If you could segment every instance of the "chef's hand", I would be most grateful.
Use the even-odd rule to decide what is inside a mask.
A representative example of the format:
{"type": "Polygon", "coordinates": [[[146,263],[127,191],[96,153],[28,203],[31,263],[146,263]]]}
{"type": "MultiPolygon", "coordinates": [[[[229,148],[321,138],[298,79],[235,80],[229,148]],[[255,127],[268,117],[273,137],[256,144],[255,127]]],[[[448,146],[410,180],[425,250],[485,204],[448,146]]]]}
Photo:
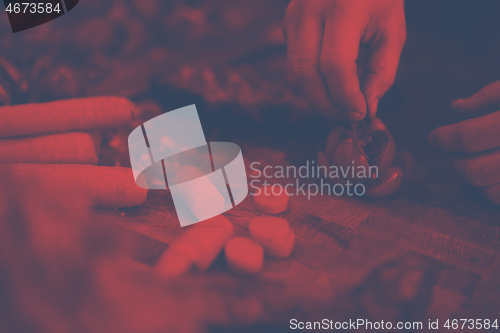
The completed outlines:
{"type": "Polygon", "coordinates": [[[406,30],[403,0],[292,0],[287,9],[282,25],[287,42],[287,67],[289,81],[303,90],[315,108],[328,115],[344,119],[361,120],[366,116],[368,106],[369,116],[374,119],[377,109],[378,101],[393,84],[400,56],[406,37],[406,30]],[[357,75],[357,60],[360,47],[366,48],[367,54],[361,83],[357,75]]]}
{"type": "Polygon", "coordinates": [[[500,205],[500,80],[485,87],[470,98],[457,100],[452,103],[452,107],[458,112],[464,114],[480,113],[485,114],[459,123],[437,128],[430,133],[429,140],[433,145],[447,152],[457,152],[468,153],[454,161],[454,168],[461,174],[474,186],[478,187],[490,201],[500,205]]]}

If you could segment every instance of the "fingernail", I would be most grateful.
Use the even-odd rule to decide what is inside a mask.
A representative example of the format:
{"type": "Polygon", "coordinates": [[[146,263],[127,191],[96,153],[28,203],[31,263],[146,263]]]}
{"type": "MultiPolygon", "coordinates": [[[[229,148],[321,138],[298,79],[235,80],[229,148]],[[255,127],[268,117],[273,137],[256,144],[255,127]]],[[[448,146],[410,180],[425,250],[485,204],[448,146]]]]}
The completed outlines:
{"type": "Polygon", "coordinates": [[[350,111],[346,113],[346,116],[351,119],[355,121],[359,121],[363,119],[364,118],[363,114],[354,111],[350,111]]]}

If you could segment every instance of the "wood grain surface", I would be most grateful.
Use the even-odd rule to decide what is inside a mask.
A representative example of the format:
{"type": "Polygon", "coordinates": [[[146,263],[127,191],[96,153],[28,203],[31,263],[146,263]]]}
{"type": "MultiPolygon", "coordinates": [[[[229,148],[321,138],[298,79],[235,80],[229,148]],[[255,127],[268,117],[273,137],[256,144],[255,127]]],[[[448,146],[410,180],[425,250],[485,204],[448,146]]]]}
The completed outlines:
{"type": "MultiPolygon", "coordinates": [[[[419,203],[404,189],[400,195],[383,200],[359,199],[329,196],[303,197],[291,197],[288,210],[281,215],[288,220],[297,237],[295,249],[290,258],[283,260],[266,259],[264,270],[257,279],[262,282],[279,281],[285,285],[285,292],[304,302],[323,300],[331,304],[352,299],[383,318],[386,314],[376,312],[381,308],[393,308],[395,312],[411,309],[412,316],[431,318],[447,318],[453,314],[473,315],[475,306],[489,304],[482,313],[483,317],[499,314],[500,303],[498,283],[500,276],[499,253],[500,245],[498,216],[494,207],[491,211],[479,210],[459,215],[453,207],[419,203]]],[[[151,191],[147,200],[141,207],[119,210],[99,210],[99,214],[136,234],[136,259],[152,266],[163,250],[183,232],[178,222],[169,192],[151,191]]],[[[264,215],[254,209],[251,194],[240,205],[224,214],[234,223],[237,235],[248,235],[247,224],[253,217],[264,215]]],[[[232,275],[219,258],[214,266],[217,273],[232,275]]],[[[262,298],[267,298],[263,291],[262,298]]]]}

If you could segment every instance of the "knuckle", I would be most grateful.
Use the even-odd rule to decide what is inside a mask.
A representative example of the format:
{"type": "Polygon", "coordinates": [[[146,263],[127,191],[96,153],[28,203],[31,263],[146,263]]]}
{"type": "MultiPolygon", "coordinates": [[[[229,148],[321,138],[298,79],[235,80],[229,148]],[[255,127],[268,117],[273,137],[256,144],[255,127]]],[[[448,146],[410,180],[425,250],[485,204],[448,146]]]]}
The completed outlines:
{"type": "Polygon", "coordinates": [[[484,169],[480,164],[470,161],[469,161],[464,164],[464,170],[465,176],[470,184],[474,186],[482,186],[486,185],[485,182],[485,176],[484,169]]]}

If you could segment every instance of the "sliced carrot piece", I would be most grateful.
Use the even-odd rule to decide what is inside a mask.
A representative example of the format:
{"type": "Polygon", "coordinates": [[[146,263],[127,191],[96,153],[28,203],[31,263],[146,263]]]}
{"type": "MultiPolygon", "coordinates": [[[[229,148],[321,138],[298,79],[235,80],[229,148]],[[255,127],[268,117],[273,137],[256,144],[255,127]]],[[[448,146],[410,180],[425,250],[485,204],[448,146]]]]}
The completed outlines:
{"type": "Polygon", "coordinates": [[[227,240],[232,236],[234,229],[232,222],[223,216],[219,215],[205,221],[186,227],[186,232],[177,240],[171,244],[164,254],[162,254],[155,267],[156,274],[161,277],[171,277],[181,275],[187,272],[194,267],[200,270],[206,270],[219,254],[227,240]]]}
{"type": "Polygon", "coordinates": [[[269,214],[277,214],[283,212],[287,209],[288,205],[289,197],[285,190],[280,185],[279,190],[273,190],[273,186],[263,186],[254,197],[254,205],[256,209],[262,212],[269,214]]]}
{"type": "Polygon", "coordinates": [[[264,250],[261,245],[246,237],[233,237],[225,244],[225,255],[227,263],[231,270],[238,273],[251,274],[255,274],[262,270],[264,257],[264,250]]]}
{"type": "Polygon", "coordinates": [[[249,224],[249,230],[251,238],[263,245],[266,254],[271,257],[280,259],[289,256],[293,251],[295,240],[295,233],[290,229],[288,221],[286,219],[275,217],[259,217],[252,220],[249,224]]]}

